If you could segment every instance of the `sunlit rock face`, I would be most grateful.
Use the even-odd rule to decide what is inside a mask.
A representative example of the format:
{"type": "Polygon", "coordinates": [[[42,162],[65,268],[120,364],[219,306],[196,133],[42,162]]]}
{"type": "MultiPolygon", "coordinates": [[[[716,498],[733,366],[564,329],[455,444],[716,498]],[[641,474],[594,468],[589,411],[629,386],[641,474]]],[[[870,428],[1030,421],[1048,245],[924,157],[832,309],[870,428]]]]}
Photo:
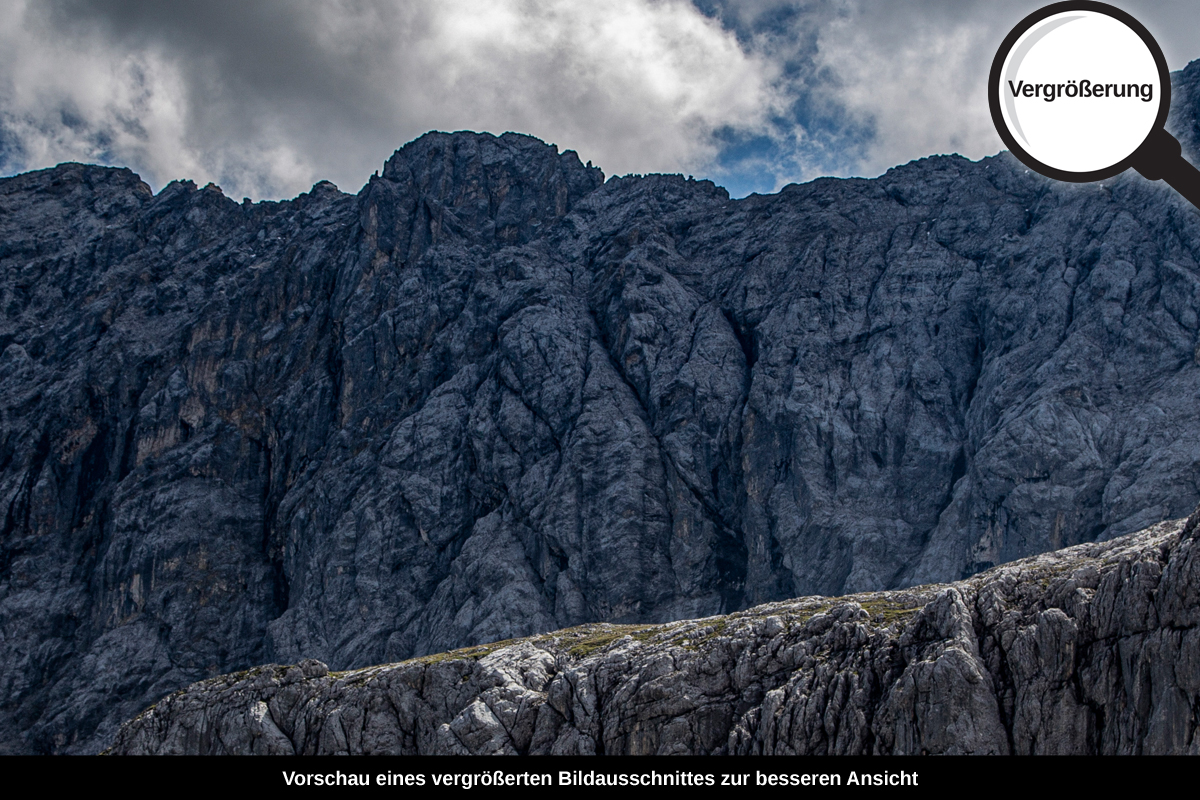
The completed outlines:
{"type": "Polygon", "coordinates": [[[830,598],[814,597],[767,604],[734,614],[658,625],[589,625],[334,675],[315,658],[293,666],[268,665],[200,682],[167,698],[121,727],[112,754],[401,754],[405,755],[654,754],[828,755],[1009,754],[1200,754],[1195,705],[1200,698],[1200,512],[1186,520],[1160,523],[1141,532],[1016,561],[956,583],[830,598]]]}
{"type": "MultiPolygon", "coordinates": [[[[356,196],[323,182],[292,202],[239,204],[213,188],[175,182],[155,195],[130,171],[69,164],[0,181],[0,748],[6,752],[90,752],[108,744],[119,722],[190,681],[263,663],[316,658],[340,670],[591,622],[648,623],[706,616],[800,595],[873,591],[962,578],[1019,557],[1124,534],[1189,512],[1200,499],[1199,215],[1168,188],[1131,174],[1096,186],[1052,183],[1003,155],[974,163],[955,156],[921,159],[872,180],[823,180],[737,201],[710,183],[668,176],[612,178],[529,136],[431,133],[402,148],[356,196]]],[[[1199,69],[1176,74],[1174,130],[1192,146],[1199,69]]]]}

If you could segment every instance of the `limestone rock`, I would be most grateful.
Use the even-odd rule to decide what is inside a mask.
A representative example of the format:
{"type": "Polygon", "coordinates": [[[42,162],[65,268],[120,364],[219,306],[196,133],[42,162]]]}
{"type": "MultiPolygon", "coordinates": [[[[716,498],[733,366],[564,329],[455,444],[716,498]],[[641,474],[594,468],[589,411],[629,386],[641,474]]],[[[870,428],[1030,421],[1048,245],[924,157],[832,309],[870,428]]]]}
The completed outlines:
{"type": "Polygon", "coordinates": [[[1105,543],[1087,544],[1006,565],[961,582],[829,599],[817,597],[774,603],[730,615],[662,625],[592,625],[382,666],[309,677],[297,667],[267,666],[202,682],[169,697],[122,727],[113,754],[672,754],[1200,754],[1195,707],[1200,698],[1200,630],[1193,618],[1200,605],[1198,517],[1166,523],[1105,543]]]}
{"type": "MultiPolygon", "coordinates": [[[[612,178],[529,136],[429,133],[398,151],[356,196],[323,182],[291,202],[236,204],[215,188],[175,182],[155,195],[131,172],[72,164],[0,180],[0,752],[94,752],[109,743],[120,721],[190,682],[264,663],[317,659],[341,671],[588,623],[642,624],[708,616],[802,595],[874,591],[959,579],[1022,556],[1115,537],[1188,512],[1200,499],[1200,216],[1168,188],[1131,174],[1099,185],[1061,185],[1031,174],[1006,154],[974,163],[956,156],[921,159],[872,180],[822,180],[736,201],[711,183],[668,176],[612,178]]],[[[956,642],[960,600],[941,600],[942,654],[904,679],[915,705],[937,686],[973,708],[968,719],[944,719],[968,741],[992,741],[996,722],[985,715],[987,653],[956,642]]],[[[549,704],[583,725],[553,746],[586,751],[596,694],[583,685],[549,704]]],[[[1194,145],[1200,64],[1178,74],[1173,128],[1194,145]]],[[[1053,614],[1008,635],[1034,649],[1079,635],[1053,614]]],[[[498,707],[488,704],[437,735],[483,747],[498,707]]],[[[896,747],[924,747],[931,731],[894,730],[896,747]]],[[[804,713],[792,720],[815,742],[832,735],[804,713]]],[[[264,737],[278,745],[260,710],[249,710],[264,737]]]]}

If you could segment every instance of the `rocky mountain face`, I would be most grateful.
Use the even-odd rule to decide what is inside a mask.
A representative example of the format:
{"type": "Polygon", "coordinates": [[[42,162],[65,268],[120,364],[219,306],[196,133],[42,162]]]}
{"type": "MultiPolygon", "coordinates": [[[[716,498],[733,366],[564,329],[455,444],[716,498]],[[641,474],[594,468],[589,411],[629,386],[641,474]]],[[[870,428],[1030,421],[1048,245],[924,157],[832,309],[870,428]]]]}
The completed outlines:
{"type": "MultiPolygon", "coordinates": [[[[1083,542],[1104,541],[1189,512],[1200,499],[1200,216],[1167,187],[1130,174],[1096,186],[1042,180],[1011,158],[930,157],[869,180],[823,180],[737,201],[710,183],[666,176],[612,178],[529,136],[430,133],[399,150],[356,196],[325,183],[287,203],[234,203],[217,188],[174,182],[155,195],[130,171],[69,164],[0,181],[0,751],[93,752],[110,742],[119,722],[189,682],[258,664],[315,658],[342,670],[592,622],[639,624],[701,617],[801,595],[874,591],[962,578],[1002,562],[1083,542]]],[[[1190,150],[1196,144],[1200,64],[1177,75],[1172,128],[1190,150]]]]}
{"type": "Polygon", "coordinates": [[[1200,537],[1198,512],[1186,522],[1165,523],[1106,543],[1092,543],[1006,565],[964,582],[839,598],[809,598],[773,604],[732,615],[657,626],[595,625],[386,666],[333,674],[316,659],[291,667],[267,666],[202,682],[165,699],[123,727],[111,752],[119,754],[748,754],[805,755],[934,754],[1200,754],[1196,708],[1200,700],[1200,537]]]}

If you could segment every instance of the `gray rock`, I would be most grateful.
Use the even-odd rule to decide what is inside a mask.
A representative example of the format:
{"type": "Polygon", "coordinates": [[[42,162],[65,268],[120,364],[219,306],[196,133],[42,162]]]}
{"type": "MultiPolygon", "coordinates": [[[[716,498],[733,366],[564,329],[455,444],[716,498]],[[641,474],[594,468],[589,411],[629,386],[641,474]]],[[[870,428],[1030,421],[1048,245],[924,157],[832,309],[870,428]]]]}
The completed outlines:
{"type": "MultiPolygon", "coordinates": [[[[292,202],[236,204],[215,188],[174,182],[156,196],[129,171],[69,164],[0,181],[0,752],[94,752],[110,741],[119,722],[184,684],[257,664],[318,659],[338,671],[592,622],[651,623],[712,615],[799,595],[873,591],[962,578],[997,563],[1074,544],[1108,539],[1187,512],[1200,500],[1200,275],[1196,260],[1200,218],[1168,188],[1131,176],[1088,187],[1053,183],[1031,174],[1011,158],[924,158],[872,180],[824,180],[734,202],[715,185],[668,175],[611,179],[529,136],[431,133],[400,149],[356,197],[323,182],[292,202]]],[[[1194,146],[1200,64],[1179,75],[1173,129],[1194,146]]],[[[942,660],[910,675],[914,699],[979,654],[951,645],[942,660]]],[[[451,734],[472,741],[489,723],[479,708],[451,734]]],[[[954,684],[963,703],[982,702],[982,683],[954,684]]],[[[975,716],[970,735],[983,742],[993,729],[975,716]]]]}
{"type": "Polygon", "coordinates": [[[169,697],[122,727],[110,752],[116,754],[730,754],[1199,754],[1200,741],[1193,709],[1200,698],[1200,630],[1193,621],[1200,602],[1199,512],[1188,521],[1167,522],[1110,542],[1086,544],[1002,566],[962,582],[830,599],[816,597],[771,604],[731,615],[662,625],[591,625],[378,667],[310,677],[296,667],[268,666],[203,681],[169,697]]]}

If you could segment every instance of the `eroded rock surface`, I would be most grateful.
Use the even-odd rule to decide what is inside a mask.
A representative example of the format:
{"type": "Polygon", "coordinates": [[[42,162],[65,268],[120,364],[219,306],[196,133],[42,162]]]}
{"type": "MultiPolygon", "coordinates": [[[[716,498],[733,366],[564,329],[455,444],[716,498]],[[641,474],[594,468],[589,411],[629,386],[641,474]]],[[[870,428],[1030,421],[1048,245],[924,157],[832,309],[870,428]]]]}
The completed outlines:
{"type": "MultiPolygon", "coordinates": [[[[872,180],[823,180],[733,202],[721,188],[671,175],[612,179],[531,137],[431,134],[403,147],[355,197],[323,182],[292,202],[239,204],[214,188],[174,182],[155,196],[132,172],[69,164],[0,181],[0,752],[94,752],[110,740],[118,724],[158,698],[198,679],[260,664],[315,658],[341,670],[592,622],[650,623],[711,615],[800,595],[872,591],[961,578],[1017,557],[1124,534],[1187,512],[1200,500],[1200,216],[1168,188],[1131,174],[1100,185],[1061,185],[1031,174],[1006,154],[974,163],[958,157],[924,158],[872,180]]],[[[1200,67],[1178,75],[1171,127],[1192,147],[1200,67]]]]}
{"type": "Polygon", "coordinates": [[[962,582],[838,598],[808,598],[758,607],[738,614],[656,626],[596,625],[340,674],[311,659],[296,666],[267,666],[206,681],[170,696],[123,727],[112,752],[119,754],[926,754],[1200,754],[1195,708],[1200,695],[1200,512],[1187,521],[1168,522],[1107,543],[1088,544],[1006,565],[962,582]]]}

